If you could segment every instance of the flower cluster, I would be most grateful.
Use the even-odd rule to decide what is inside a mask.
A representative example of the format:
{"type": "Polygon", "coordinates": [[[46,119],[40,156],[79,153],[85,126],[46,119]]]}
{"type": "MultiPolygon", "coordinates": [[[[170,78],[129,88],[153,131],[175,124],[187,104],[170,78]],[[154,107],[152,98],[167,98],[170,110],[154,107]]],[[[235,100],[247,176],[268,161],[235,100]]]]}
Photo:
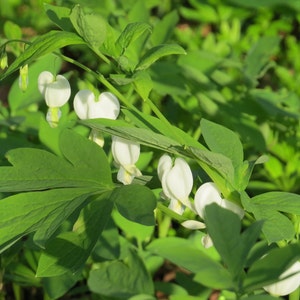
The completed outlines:
{"type": "MultiPolygon", "coordinates": [[[[119,115],[120,111],[120,104],[118,98],[113,94],[109,92],[103,92],[96,98],[95,94],[91,91],[86,89],[77,92],[73,102],[74,110],[79,119],[88,119],[103,118],[116,120],[119,115]]],[[[45,100],[47,106],[49,107],[46,118],[51,127],[57,127],[61,114],[60,108],[68,102],[71,94],[71,88],[68,80],[62,75],[54,75],[47,71],[43,71],[38,78],[38,87],[45,100]]],[[[140,145],[137,143],[117,137],[113,137],[112,142],[112,153],[115,162],[119,169],[117,179],[125,185],[131,183],[134,177],[142,175],[139,169],[135,166],[140,154],[140,145]]],[[[103,148],[104,141],[102,133],[94,129],[90,133],[90,138],[103,148]]]]}
{"type": "MultiPolygon", "coordinates": [[[[162,185],[162,197],[170,201],[169,208],[182,216],[186,206],[205,221],[205,207],[211,203],[215,203],[234,212],[242,219],[244,215],[243,209],[236,204],[226,199],[222,198],[221,194],[216,185],[212,182],[205,183],[199,187],[195,194],[194,201],[193,203],[188,199],[193,186],[193,176],[190,168],[187,162],[182,158],[177,158],[172,163],[172,159],[169,155],[165,154],[159,160],[157,172],[162,185]]],[[[182,223],[182,225],[187,228],[193,230],[206,228],[205,223],[194,220],[188,220],[182,223]]],[[[207,247],[212,246],[212,241],[208,235],[202,239],[203,246],[207,247]]]]}

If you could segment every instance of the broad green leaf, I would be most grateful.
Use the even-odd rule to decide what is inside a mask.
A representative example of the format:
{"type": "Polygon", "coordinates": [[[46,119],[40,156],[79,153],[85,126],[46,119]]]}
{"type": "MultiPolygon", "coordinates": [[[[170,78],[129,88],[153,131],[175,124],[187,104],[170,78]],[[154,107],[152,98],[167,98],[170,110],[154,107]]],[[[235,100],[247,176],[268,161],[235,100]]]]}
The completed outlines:
{"type": "Polygon", "coordinates": [[[162,44],[164,45],[159,45],[154,47],[147,51],[143,57],[141,59],[136,68],[136,70],[141,70],[146,69],[155,62],[159,59],[165,56],[167,56],[175,54],[179,55],[186,54],[185,50],[180,46],[176,44],[162,44]]]}
{"type": "Polygon", "coordinates": [[[137,22],[133,23],[129,23],[122,32],[116,42],[118,46],[122,49],[122,52],[129,46],[131,42],[133,42],[142,35],[147,32],[151,33],[151,27],[149,24],[142,22],[137,22]]]}
{"type": "Polygon", "coordinates": [[[155,224],[154,214],[154,210],[156,207],[156,199],[153,193],[150,189],[145,186],[139,185],[126,185],[114,189],[109,199],[114,202],[117,208],[121,215],[130,220],[141,224],[150,226],[155,224]]]}
{"type": "Polygon", "coordinates": [[[76,273],[69,272],[65,274],[60,276],[54,277],[47,277],[43,278],[42,283],[43,283],[43,287],[48,296],[52,299],[57,299],[65,295],[67,292],[69,290],[74,286],[79,279],[81,279],[82,274],[80,272],[76,273]]]}
{"type": "MultiPolygon", "coordinates": [[[[109,260],[117,259],[121,256],[120,255],[119,229],[116,226],[114,221],[110,218],[109,218],[104,229],[99,237],[95,246],[92,253],[92,258],[96,261],[101,261],[104,257],[104,259],[109,260]]],[[[111,211],[114,213],[115,211],[116,210],[111,211]]]]}
{"type": "Polygon", "coordinates": [[[113,205],[105,196],[92,201],[85,207],[83,209],[78,221],[75,224],[72,232],[64,232],[60,234],[55,238],[51,240],[46,244],[46,248],[40,258],[37,273],[37,277],[46,277],[59,276],[70,272],[76,272],[81,269],[84,265],[96,243],[110,216],[113,205]]]}
{"type": "Polygon", "coordinates": [[[42,100],[42,96],[38,89],[38,84],[37,79],[39,75],[42,71],[49,71],[53,73],[57,73],[61,67],[62,60],[58,57],[52,54],[48,54],[38,59],[37,61],[30,65],[28,72],[28,76],[29,84],[25,92],[20,90],[18,77],[15,81],[11,87],[8,97],[9,106],[12,111],[23,109],[27,107],[31,104],[42,100]]]}
{"type": "MultiPolygon", "coordinates": [[[[7,243],[10,243],[16,241],[23,236],[27,234],[38,230],[43,223],[48,220],[51,214],[55,214],[59,215],[65,213],[68,215],[69,211],[68,207],[73,206],[72,209],[74,209],[82,204],[89,195],[96,192],[96,189],[86,188],[70,188],[66,189],[56,189],[39,192],[30,192],[17,194],[3,199],[0,202],[0,251],[5,249],[7,243]]],[[[48,231],[52,231],[50,227],[48,231]]]]}
{"type": "Polygon", "coordinates": [[[146,248],[150,252],[161,256],[175,264],[196,274],[194,280],[206,286],[217,289],[230,289],[234,287],[230,274],[221,264],[208,256],[198,248],[192,245],[190,241],[176,237],[172,237],[155,240],[146,248]]]}
{"type": "Polygon", "coordinates": [[[0,167],[0,191],[13,192],[21,192],[33,190],[44,190],[49,188],[68,187],[97,187],[99,191],[109,189],[113,186],[109,164],[103,149],[93,142],[70,130],[66,130],[61,133],[60,140],[61,151],[65,158],[59,157],[47,151],[30,148],[21,148],[12,150],[7,153],[7,157],[12,166],[6,166],[0,167]]]}
{"type": "MultiPolygon", "coordinates": [[[[88,285],[91,291],[98,294],[111,297],[116,297],[119,299],[128,299],[133,296],[141,294],[152,295],[154,294],[154,289],[152,280],[146,269],[142,260],[133,250],[129,250],[127,255],[124,259],[124,261],[119,261],[107,262],[99,264],[97,269],[92,270],[89,275],[88,281],[88,285]]],[[[142,299],[148,299],[147,297],[142,299]]]]}
{"type": "Polygon", "coordinates": [[[51,31],[36,38],[24,51],[20,56],[18,56],[8,68],[5,73],[0,75],[0,81],[17,70],[22,66],[26,64],[30,64],[34,60],[44,55],[69,45],[84,44],[84,42],[79,36],[74,33],[70,32],[58,31],[51,31]]]}
{"type": "Polygon", "coordinates": [[[241,222],[239,217],[234,213],[215,204],[211,204],[206,208],[205,221],[209,234],[212,239],[214,245],[221,256],[225,264],[232,275],[232,278],[237,281],[242,273],[246,264],[246,260],[250,250],[254,245],[260,233],[262,225],[261,223],[255,223],[249,227],[241,234],[241,222]]]}
{"type": "Polygon", "coordinates": [[[99,47],[102,45],[106,38],[106,22],[100,15],[94,14],[85,14],[83,10],[79,4],[72,9],[70,16],[70,19],[75,29],[80,36],[95,50],[99,50],[99,47]]]}
{"type": "Polygon", "coordinates": [[[243,286],[246,292],[251,292],[262,287],[273,283],[278,281],[279,276],[295,262],[300,259],[300,244],[299,243],[295,244],[291,244],[281,248],[272,249],[269,253],[262,258],[256,261],[249,269],[247,273],[244,281],[243,286]]]}
{"type": "Polygon", "coordinates": [[[167,42],[173,33],[177,23],[178,23],[179,19],[179,18],[178,14],[176,10],[174,10],[164,16],[161,20],[156,23],[151,36],[152,44],[155,45],[163,44],[167,42]]]}
{"type": "Polygon", "coordinates": [[[70,15],[71,10],[69,8],[65,7],[52,5],[48,3],[44,3],[44,9],[49,19],[61,29],[65,31],[72,31],[73,27],[69,17],[70,15]]]}
{"type": "Polygon", "coordinates": [[[243,195],[242,200],[244,206],[246,210],[254,214],[256,220],[263,220],[264,222],[262,230],[266,238],[269,243],[292,239],[294,236],[295,232],[293,224],[289,218],[281,212],[300,215],[300,196],[296,194],[283,192],[269,192],[254,197],[250,199],[245,195],[243,195]]]}
{"type": "Polygon", "coordinates": [[[211,151],[222,154],[231,159],[233,166],[236,167],[243,163],[243,148],[241,143],[236,133],[225,127],[205,119],[202,119],[200,123],[202,134],[206,143],[211,151]]]}
{"type": "Polygon", "coordinates": [[[112,215],[115,223],[124,233],[127,238],[130,239],[135,238],[139,244],[141,244],[147,240],[148,242],[152,235],[155,228],[155,225],[152,226],[148,225],[143,225],[143,224],[132,221],[122,215],[116,210],[114,210],[112,215]]]}
{"type": "Polygon", "coordinates": [[[135,127],[126,122],[119,120],[97,119],[92,120],[87,120],[81,121],[81,123],[91,128],[100,130],[107,133],[125,138],[151,147],[156,148],[163,150],[170,149],[172,147],[180,146],[180,144],[170,138],[143,128],[135,127]]]}
{"type": "Polygon", "coordinates": [[[75,213],[79,210],[81,210],[84,205],[86,205],[87,200],[89,195],[83,194],[73,199],[73,201],[60,203],[53,211],[53,212],[44,218],[42,224],[40,224],[38,228],[33,237],[33,241],[40,247],[44,248],[46,243],[55,233],[62,224],[65,221],[74,213],[75,213]]]}

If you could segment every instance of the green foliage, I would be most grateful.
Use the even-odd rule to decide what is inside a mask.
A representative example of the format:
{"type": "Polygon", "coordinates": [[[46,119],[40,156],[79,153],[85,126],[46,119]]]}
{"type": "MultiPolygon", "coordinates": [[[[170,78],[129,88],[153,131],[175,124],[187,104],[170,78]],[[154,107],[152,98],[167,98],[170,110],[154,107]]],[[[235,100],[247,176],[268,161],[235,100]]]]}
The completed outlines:
{"type": "MultiPolygon", "coordinates": [[[[299,123],[300,83],[299,36],[300,8],[297,1],[190,0],[186,1],[116,1],[52,1],[42,4],[38,1],[0,1],[0,218],[0,288],[0,299],[55,299],[66,298],[115,300],[122,299],[140,300],[167,299],[175,300],[210,299],[216,295],[221,299],[278,300],[264,291],[265,286],[276,283],[281,274],[299,260],[300,212],[299,123]],[[84,89],[92,90],[96,98],[105,91],[113,93],[120,101],[121,111],[117,119],[98,118],[78,120],[73,101],[77,92],[84,89]],[[58,109],[58,127],[50,127],[51,110],[46,105],[37,79],[42,71],[50,71],[55,76],[64,75],[70,83],[71,93],[69,101],[58,109]],[[177,157],[183,158],[192,169],[193,185],[187,199],[176,199],[180,184],[185,183],[185,171],[175,180],[178,185],[167,191],[165,179],[169,173],[168,165],[159,165],[159,158],[167,152],[174,164],[177,157]],[[213,181],[229,209],[213,204],[207,206],[202,220],[196,209],[194,197],[199,185],[213,181]],[[141,146],[139,160],[135,161],[133,150],[126,158],[126,148],[115,154],[112,137],[119,137],[141,146]],[[170,199],[190,204],[181,215],[169,208],[170,199]],[[242,220],[229,208],[237,204],[245,213],[242,220]],[[136,176],[130,184],[121,184],[122,173],[136,176]],[[200,230],[190,231],[191,221],[205,223],[200,230]],[[20,90],[20,68],[27,67],[20,90]],[[164,174],[157,174],[158,165],[164,174]]],[[[288,297],[293,300],[299,296],[299,288],[288,297]]]]}

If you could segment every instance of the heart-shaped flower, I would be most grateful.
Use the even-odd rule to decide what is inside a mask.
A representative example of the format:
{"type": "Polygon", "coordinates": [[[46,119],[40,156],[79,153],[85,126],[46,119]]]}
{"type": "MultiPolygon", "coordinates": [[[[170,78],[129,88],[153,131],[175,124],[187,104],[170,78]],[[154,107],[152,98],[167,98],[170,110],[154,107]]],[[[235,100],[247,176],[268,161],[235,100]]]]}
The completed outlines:
{"type": "Polygon", "coordinates": [[[165,154],[159,159],[157,171],[159,179],[161,180],[164,198],[170,200],[169,208],[179,214],[183,214],[185,207],[193,208],[189,200],[189,195],[192,189],[193,183],[193,178],[191,170],[189,166],[186,161],[182,158],[176,158],[174,163],[169,155],[165,154]]]}
{"type": "Polygon", "coordinates": [[[97,102],[93,92],[89,90],[80,90],[75,96],[73,106],[74,104],[74,109],[77,115],[81,119],[91,119],[100,118],[115,119],[118,117],[120,110],[120,105],[119,101],[116,96],[109,92],[104,92],[100,94],[97,102]]]}
{"type": "Polygon", "coordinates": [[[112,138],[112,154],[115,162],[119,169],[117,176],[118,181],[122,182],[125,186],[131,183],[135,177],[141,176],[142,174],[139,169],[135,166],[140,154],[140,144],[118,137],[114,136],[112,138]]]}
{"type": "Polygon", "coordinates": [[[52,108],[57,107],[61,107],[66,104],[70,97],[71,93],[71,88],[68,80],[64,76],[60,75],[54,76],[51,72],[43,71],[38,78],[38,88],[41,93],[44,97],[45,100],[48,107],[52,108]]]}
{"type": "Polygon", "coordinates": [[[61,116],[60,106],[61,107],[68,102],[71,94],[71,89],[70,85],[68,81],[64,76],[60,75],[54,76],[51,72],[43,71],[38,78],[38,88],[40,92],[44,97],[46,103],[49,108],[47,114],[46,118],[51,127],[56,127],[61,116]]]}
{"type": "Polygon", "coordinates": [[[244,215],[244,211],[241,207],[234,203],[230,201],[223,198],[222,199],[221,193],[218,189],[215,183],[211,182],[208,182],[201,185],[196,192],[194,199],[194,202],[195,208],[199,216],[203,219],[205,219],[205,207],[211,203],[215,203],[226,209],[228,209],[235,213],[242,219],[244,215]]]}
{"type": "MultiPolygon", "coordinates": [[[[104,92],[99,95],[97,102],[95,96],[95,95],[92,91],[85,89],[86,90],[81,90],[75,95],[73,104],[75,112],[80,119],[91,119],[100,118],[115,119],[118,117],[120,110],[120,105],[119,101],[116,96],[109,92],[104,92]]],[[[90,136],[91,141],[92,140],[102,147],[103,147],[104,143],[104,139],[102,133],[96,129],[92,129],[90,136]]]]}

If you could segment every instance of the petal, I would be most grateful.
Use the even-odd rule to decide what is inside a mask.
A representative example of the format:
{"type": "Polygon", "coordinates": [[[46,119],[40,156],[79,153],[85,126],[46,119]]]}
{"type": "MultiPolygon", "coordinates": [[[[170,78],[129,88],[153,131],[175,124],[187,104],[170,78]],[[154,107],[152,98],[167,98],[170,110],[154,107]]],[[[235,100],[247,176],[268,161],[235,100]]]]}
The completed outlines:
{"type": "Polygon", "coordinates": [[[209,235],[208,234],[204,236],[201,240],[202,244],[205,248],[209,248],[213,246],[213,242],[209,235]]]}
{"type": "Polygon", "coordinates": [[[278,282],[264,287],[265,290],[269,293],[273,295],[280,296],[284,296],[289,294],[296,290],[300,285],[300,262],[296,261],[298,262],[295,263],[280,276],[280,278],[283,278],[287,276],[295,273],[298,272],[298,273],[292,276],[282,280],[278,282]]]}
{"type": "Polygon", "coordinates": [[[131,184],[134,178],[133,174],[129,173],[126,169],[121,166],[120,167],[120,168],[117,174],[117,180],[121,182],[125,185],[127,185],[131,184]]]}
{"type": "Polygon", "coordinates": [[[192,189],[193,185],[193,176],[191,170],[189,166],[185,160],[181,158],[176,158],[173,168],[169,171],[166,177],[166,184],[170,193],[172,197],[179,200],[183,200],[187,199],[192,189]]]}
{"type": "Polygon", "coordinates": [[[182,215],[184,211],[185,207],[181,202],[175,199],[171,199],[170,203],[168,207],[170,209],[180,215],[182,215]]]}
{"type": "Polygon", "coordinates": [[[123,166],[130,165],[134,165],[137,161],[139,157],[140,153],[140,146],[139,144],[119,137],[113,136],[112,139],[112,154],[116,163],[123,166]]]}
{"type": "Polygon", "coordinates": [[[195,208],[197,212],[202,219],[204,219],[204,212],[205,206],[210,204],[212,203],[216,203],[220,205],[222,200],[221,195],[215,184],[212,182],[208,182],[201,185],[196,192],[194,199],[194,202],[195,208]]]}
{"type": "Polygon", "coordinates": [[[188,220],[183,222],[180,224],[186,228],[193,230],[202,229],[206,228],[206,225],[204,223],[194,220],[188,220]]]}
{"type": "Polygon", "coordinates": [[[73,104],[75,112],[80,119],[88,119],[89,103],[94,102],[95,102],[95,96],[93,92],[89,90],[85,89],[86,90],[81,90],[78,92],[76,94],[74,98],[73,104]]]}
{"type": "Polygon", "coordinates": [[[38,88],[41,94],[45,97],[45,92],[48,85],[50,83],[54,81],[54,76],[51,72],[47,71],[44,71],[40,73],[38,79],[38,88]]]}
{"type": "Polygon", "coordinates": [[[170,171],[172,167],[172,161],[171,157],[167,154],[165,154],[161,156],[159,160],[157,170],[158,176],[160,180],[161,182],[162,180],[163,175],[166,171],[170,171]]]}
{"type": "Polygon", "coordinates": [[[64,105],[69,99],[71,94],[71,88],[69,82],[65,77],[61,75],[57,75],[55,81],[48,84],[45,91],[45,100],[48,107],[60,107],[64,105]]]}
{"type": "Polygon", "coordinates": [[[97,118],[104,118],[116,120],[118,116],[120,111],[120,104],[118,99],[116,96],[109,92],[104,92],[100,94],[97,102],[93,102],[91,103],[88,115],[90,119],[97,118]]]}

